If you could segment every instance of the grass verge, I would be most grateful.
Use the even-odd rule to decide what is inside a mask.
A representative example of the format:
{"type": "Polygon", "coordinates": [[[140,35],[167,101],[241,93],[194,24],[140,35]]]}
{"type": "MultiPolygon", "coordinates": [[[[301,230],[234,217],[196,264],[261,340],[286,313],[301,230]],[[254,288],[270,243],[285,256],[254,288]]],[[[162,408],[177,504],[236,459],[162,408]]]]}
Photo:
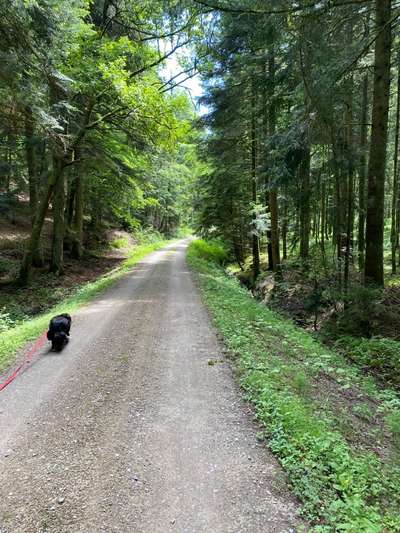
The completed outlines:
{"type": "Polygon", "coordinates": [[[169,241],[160,239],[153,242],[141,244],[135,247],[133,251],[127,259],[122,262],[120,266],[96,280],[82,285],[74,293],[47,312],[24,322],[6,331],[0,333],[0,371],[4,370],[11,362],[18,349],[41,334],[43,330],[47,328],[50,318],[58,313],[64,312],[73,313],[77,309],[92,299],[111,285],[138,262],[150,253],[166,245],[169,241]]]}
{"type": "MultiPolygon", "coordinates": [[[[392,390],[380,390],[372,380],[347,363],[344,357],[320,344],[310,335],[256,301],[235,279],[229,276],[217,265],[200,257],[197,244],[191,243],[188,252],[188,263],[198,273],[203,297],[217,328],[234,359],[241,385],[255,408],[255,413],[263,428],[262,435],[288,475],[293,491],[303,503],[302,512],[312,525],[312,531],[322,533],[332,532],[377,533],[400,531],[400,518],[398,512],[400,501],[399,437],[400,433],[400,400],[392,390]],[[364,416],[367,409],[372,409],[376,415],[387,422],[381,432],[387,433],[391,445],[384,458],[379,454],[379,447],[369,449],[357,440],[354,446],[350,443],[358,430],[341,423],[346,413],[341,413],[337,404],[331,404],[327,388],[333,382],[335,395],[344,401],[350,397],[355,400],[346,404],[346,410],[354,410],[354,417],[364,416]]],[[[375,433],[376,442],[381,437],[375,433]]]]}

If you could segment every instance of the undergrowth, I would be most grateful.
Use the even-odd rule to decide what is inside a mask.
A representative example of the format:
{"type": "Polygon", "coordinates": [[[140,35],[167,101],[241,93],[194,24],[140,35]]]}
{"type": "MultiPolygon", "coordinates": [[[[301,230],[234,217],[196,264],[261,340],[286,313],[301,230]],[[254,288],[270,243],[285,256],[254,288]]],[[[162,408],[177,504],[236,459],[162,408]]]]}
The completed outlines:
{"type": "Polygon", "coordinates": [[[234,358],[240,382],[253,406],[263,429],[263,435],[270,449],[276,454],[288,476],[294,492],[303,503],[303,513],[312,525],[312,531],[322,533],[332,532],[373,533],[400,531],[400,519],[398,512],[400,501],[400,473],[396,442],[400,442],[400,402],[396,394],[389,390],[380,390],[371,379],[364,376],[341,355],[320,344],[308,333],[256,301],[246,289],[214,263],[204,260],[199,252],[195,242],[189,246],[188,262],[198,273],[204,299],[229,351],[234,358]],[[333,380],[337,387],[345,392],[355,387],[369,396],[387,422],[385,431],[392,431],[393,450],[386,464],[373,452],[351,447],[329,406],[324,410],[309,393],[312,388],[321,378],[333,380]]]}
{"type": "Polygon", "coordinates": [[[116,238],[111,241],[110,244],[111,248],[117,249],[121,249],[126,248],[129,244],[128,239],[125,237],[119,237],[121,238],[116,238]]]}
{"type": "Polygon", "coordinates": [[[375,371],[377,376],[387,384],[390,384],[396,387],[400,387],[400,342],[386,338],[374,337],[369,339],[347,336],[342,336],[336,342],[334,346],[366,372],[375,371]]]}
{"type": "Polygon", "coordinates": [[[214,262],[221,265],[225,263],[228,258],[228,254],[224,246],[220,241],[216,240],[211,240],[207,241],[202,239],[197,239],[191,243],[190,247],[191,253],[202,259],[214,262]]]}
{"type": "Polygon", "coordinates": [[[52,308],[47,312],[32,319],[28,319],[23,321],[14,327],[14,323],[9,318],[6,313],[0,314],[0,371],[4,369],[10,362],[15,352],[26,343],[34,339],[39,335],[47,328],[50,318],[58,313],[65,312],[72,313],[81,306],[89,301],[112,284],[138,262],[151,252],[160,248],[169,242],[160,238],[156,239],[152,238],[151,242],[142,239],[142,243],[135,247],[129,257],[124,261],[115,269],[92,282],[85,283],[81,286],[71,295],[52,308]]]}

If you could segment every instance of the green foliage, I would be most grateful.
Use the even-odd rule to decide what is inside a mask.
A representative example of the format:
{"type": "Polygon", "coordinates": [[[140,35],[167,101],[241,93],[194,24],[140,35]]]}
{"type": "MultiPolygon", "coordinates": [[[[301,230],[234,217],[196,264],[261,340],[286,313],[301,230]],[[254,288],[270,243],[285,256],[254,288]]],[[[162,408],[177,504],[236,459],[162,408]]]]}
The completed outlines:
{"type": "Polygon", "coordinates": [[[3,274],[7,274],[11,272],[15,269],[15,262],[9,259],[0,257],[0,275],[3,274]]]}
{"type": "Polygon", "coordinates": [[[329,321],[324,324],[324,333],[328,336],[334,337],[342,335],[348,335],[369,337],[373,334],[374,328],[374,323],[380,321],[384,315],[390,313],[389,309],[380,303],[379,299],[381,295],[380,291],[358,285],[352,285],[345,293],[341,292],[335,295],[335,291],[331,291],[331,299],[339,302],[339,306],[329,321]]]}
{"type": "Polygon", "coordinates": [[[394,412],[387,415],[386,419],[386,423],[391,432],[392,432],[394,445],[397,455],[397,460],[400,460],[400,409],[394,412]]]}
{"type": "Polygon", "coordinates": [[[227,262],[228,256],[226,249],[221,241],[215,240],[196,240],[191,243],[188,253],[189,257],[199,258],[216,263],[221,265],[227,262]]]}
{"type": "Polygon", "coordinates": [[[110,245],[112,248],[119,249],[125,248],[128,244],[128,239],[123,237],[119,238],[116,238],[110,242],[110,245]]]}
{"type": "MultiPolygon", "coordinates": [[[[191,6],[177,6],[175,0],[135,2],[128,0],[118,7],[111,2],[81,0],[31,1],[18,0],[9,6],[2,5],[0,21],[0,54],[6,74],[0,78],[0,92],[3,102],[0,125],[0,186],[3,203],[0,210],[8,216],[20,199],[31,196],[33,210],[48,203],[46,189],[55,187],[65,179],[65,224],[55,226],[55,241],[67,244],[65,252],[81,257],[89,233],[100,235],[105,226],[122,227],[128,230],[153,229],[169,238],[181,224],[190,224],[192,184],[197,172],[197,152],[193,135],[194,108],[186,92],[180,89],[176,78],[168,82],[162,68],[168,54],[177,43],[161,35],[188,35],[196,24],[191,6]]],[[[60,245],[54,271],[63,271],[63,251],[60,245]]],[[[43,232],[46,253],[50,233],[43,232]]],[[[61,218],[61,212],[53,207],[52,216],[61,218]]],[[[30,261],[26,261],[26,270],[31,271],[30,261]]],[[[27,271],[24,282],[30,277],[27,271]]]]}
{"type": "Polygon", "coordinates": [[[396,386],[400,386],[400,342],[385,338],[374,337],[370,339],[360,338],[348,336],[343,336],[336,341],[335,346],[347,357],[364,370],[374,372],[387,383],[391,383],[396,386]]]}
{"type": "Polygon", "coordinates": [[[0,311],[0,333],[1,333],[8,330],[12,328],[16,325],[17,321],[13,318],[9,312],[5,312],[4,309],[0,311]]]}
{"type": "MultiPolygon", "coordinates": [[[[234,357],[241,383],[247,392],[248,399],[254,404],[257,416],[263,427],[267,444],[278,457],[289,478],[294,491],[303,503],[303,512],[313,524],[313,531],[324,533],[338,531],[357,533],[362,532],[400,531],[397,509],[400,502],[400,472],[396,463],[384,465],[375,454],[352,449],[335,421],[335,407],[330,410],[326,402],[322,405],[312,396],[313,385],[319,383],[319,377],[328,375],[345,390],[353,386],[367,389],[367,381],[339,355],[320,345],[308,334],[255,301],[247,291],[212,262],[202,260],[189,249],[188,259],[191,267],[198,271],[205,301],[228,349],[234,357]]],[[[369,383],[369,392],[373,394],[382,409],[395,413],[400,403],[398,398],[387,391],[381,393],[369,383]]]]}

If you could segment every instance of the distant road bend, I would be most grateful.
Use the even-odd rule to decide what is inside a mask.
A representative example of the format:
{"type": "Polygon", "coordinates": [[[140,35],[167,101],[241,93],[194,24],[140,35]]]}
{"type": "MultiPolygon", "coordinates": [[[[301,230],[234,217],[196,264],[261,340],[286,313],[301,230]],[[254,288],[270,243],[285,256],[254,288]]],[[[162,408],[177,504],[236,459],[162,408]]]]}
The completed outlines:
{"type": "Polygon", "coordinates": [[[295,532],[300,522],[296,517],[297,504],[286,488],[277,462],[256,438],[257,430],[234,382],[228,361],[224,360],[214,332],[185,262],[186,241],[180,241],[149,256],[105,293],[74,315],[70,343],[61,354],[50,353],[47,344],[41,351],[40,358],[0,394],[0,533],[120,533],[165,533],[295,532]],[[222,361],[214,365],[207,364],[210,359],[222,361]]]}

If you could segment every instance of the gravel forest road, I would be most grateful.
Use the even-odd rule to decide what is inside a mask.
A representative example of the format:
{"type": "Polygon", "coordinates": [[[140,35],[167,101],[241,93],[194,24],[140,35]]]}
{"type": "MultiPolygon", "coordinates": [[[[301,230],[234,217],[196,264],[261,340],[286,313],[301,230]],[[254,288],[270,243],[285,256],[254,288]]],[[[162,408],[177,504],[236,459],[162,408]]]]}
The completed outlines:
{"type": "Polygon", "coordinates": [[[297,503],[288,490],[277,462],[256,438],[257,426],[234,381],[229,361],[225,359],[185,261],[186,241],[180,241],[148,256],[113,286],[74,315],[70,343],[60,355],[50,352],[47,345],[41,349],[40,358],[0,394],[0,533],[113,533],[122,532],[165,533],[293,532],[298,530],[297,503]],[[219,361],[212,366],[208,360],[219,361]]]}

